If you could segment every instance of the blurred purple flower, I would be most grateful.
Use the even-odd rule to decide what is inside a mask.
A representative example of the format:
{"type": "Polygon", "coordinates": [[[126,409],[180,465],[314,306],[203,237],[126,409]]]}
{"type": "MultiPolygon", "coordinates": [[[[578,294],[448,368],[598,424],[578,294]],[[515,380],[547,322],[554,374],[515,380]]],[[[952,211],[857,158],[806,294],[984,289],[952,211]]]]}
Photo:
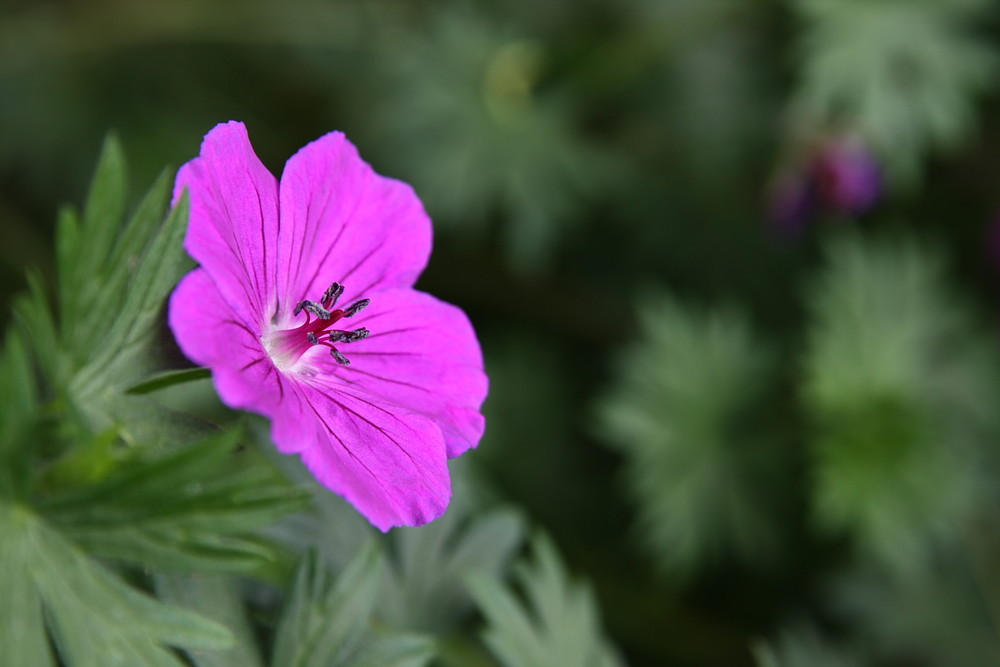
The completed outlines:
{"type": "Polygon", "coordinates": [[[480,407],[488,389],[480,348],[472,327],[461,310],[411,288],[429,260],[432,225],[410,186],[375,174],[342,133],[330,133],[304,147],[286,163],[280,184],[255,156],[243,123],[217,125],[205,138],[199,156],[179,169],[174,191],[175,204],[186,188],[190,195],[191,213],[185,248],[201,264],[181,281],[170,299],[169,323],[183,352],[196,363],[210,367],[219,396],[229,406],[259,413],[272,420],[272,437],[281,453],[297,454],[321,483],[344,497],[382,531],[396,525],[421,525],[445,513],[451,492],[447,460],[477,445],[485,427],[480,407]]]}
{"type": "Polygon", "coordinates": [[[829,137],[821,142],[791,168],[779,174],[770,188],[768,199],[768,217],[780,233],[793,236],[800,233],[807,220],[819,212],[828,212],[855,217],[863,214],[873,207],[882,193],[882,177],[877,161],[862,141],[854,135],[843,134],[829,137]]]}
{"type": "Polygon", "coordinates": [[[820,200],[829,208],[839,213],[856,216],[868,211],[876,202],[881,192],[881,177],[879,167],[873,156],[863,142],[856,137],[847,135],[830,138],[821,145],[812,164],[813,178],[817,185],[820,200]]]}

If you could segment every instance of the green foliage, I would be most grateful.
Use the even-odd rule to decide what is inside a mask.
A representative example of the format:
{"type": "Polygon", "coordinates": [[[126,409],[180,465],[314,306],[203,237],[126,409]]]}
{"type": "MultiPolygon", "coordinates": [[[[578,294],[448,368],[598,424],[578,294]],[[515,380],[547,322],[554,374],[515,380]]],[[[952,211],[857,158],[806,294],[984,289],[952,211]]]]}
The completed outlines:
{"type": "Polygon", "coordinates": [[[520,269],[540,267],[551,252],[561,232],[578,218],[586,197],[614,175],[609,161],[615,159],[584,141],[573,131],[577,121],[555,92],[543,94],[536,90],[545,74],[547,51],[545,42],[503,27],[503,22],[481,11],[438,7],[429,16],[426,26],[403,43],[403,54],[393,53],[391,99],[383,107],[384,122],[395,138],[391,159],[398,161],[403,173],[426,201],[430,212],[443,224],[461,225],[457,231],[482,238],[491,219],[485,214],[494,205],[503,213],[503,225],[500,236],[508,261],[520,269]]]}
{"type": "Polygon", "coordinates": [[[970,567],[969,556],[995,558],[995,555],[963,553],[957,549],[940,555],[933,567],[914,576],[900,576],[876,567],[863,566],[838,579],[832,597],[842,617],[851,619],[858,629],[856,634],[874,657],[890,664],[918,654],[923,664],[935,667],[973,667],[998,663],[1000,659],[1000,635],[996,626],[996,567],[985,578],[977,566],[970,567]]]}
{"type": "Polygon", "coordinates": [[[166,371],[154,374],[148,378],[126,390],[126,394],[145,394],[201,379],[207,379],[211,377],[211,371],[205,367],[189,369],[166,371]]]}
{"type": "Polygon", "coordinates": [[[850,531],[862,549],[896,567],[910,567],[924,564],[935,541],[953,538],[985,491],[985,454],[998,437],[996,407],[1000,399],[996,345],[970,318],[967,306],[947,283],[940,255],[911,241],[864,241],[852,235],[830,246],[827,267],[810,292],[813,321],[804,362],[806,403],[817,429],[813,447],[815,484],[813,492],[817,520],[826,528],[850,531]]]}
{"type": "Polygon", "coordinates": [[[281,572],[274,548],[259,535],[260,528],[302,505],[306,497],[257,457],[236,454],[235,430],[190,442],[192,433],[205,433],[209,426],[171,414],[148,398],[125,395],[128,390],[145,394],[193,375],[189,372],[139,381],[160,363],[156,352],[164,301],[189,261],[181,246],[187,215],[184,201],[163,218],[171,181],[165,173],[126,224],[121,223],[125,206],[124,161],[116,141],[107,141],[81,222],[71,210],[63,210],[57,230],[58,305],[51,309],[41,279],[29,275],[29,293],[16,301],[20,327],[8,331],[0,357],[0,396],[6,409],[0,425],[0,587],[9,593],[0,602],[0,648],[11,665],[183,665],[173,648],[238,651],[227,628],[199,615],[160,603],[138,588],[143,578],[126,578],[98,563],[96,556],[144,571],[251,572],[276,578],[281,572]]]}
{"type": "Polygon", "coordinates": [[[483,576],[470,577],[470,588],[487,621],[484,639],[489,648],[504,667],[546,667],[556,664],[568,667],[613,667],[622,664],[602,633],[597,608],[590,590],[585,586],[571,581],[550,540],[540,534],[533,541],[534,560],[517,567],[517,579],[525,594],[528,604],[522,604],[508,588],[483,576]]]}
{"type": "Polygon", "coordinates": [[[27,444],[34,436],[33,432],[38,416],[39,407],[36,392],[36,384],[28,350],[22,335],[15,329],[7,333],[3,347],[0,351],[0,405],[4,406],[5,414],[0,423],[0,501],[24,496],[30,483],[32,473],[27,444]]]}
{"type": "Polygon", "coordinates": [[[395,557],[387,570],[379,610],[393,627],[416,631],[442,633],[457,630],[472,606],[464,580],[471,575],[494,584],[500,582],[512,557],[523,539],[523,526],[518,514],[508,510],[500,510],[484,513],[474,519],[458,508],[454,508],[443,517],[427,527],[399,529],[392,534],[395,557]]]}
{"type": "Polygon", "coordinates": [[[822,123],[844,123],[859,130],[882,157],[893,176],[902,181],[912,181],[919,173],[922,159],[933,148],[953,148],[969,135],[975,116],[974,99],[991,85],[997,68],[994,50],[970,35],[972,22],[984,14],[989,4],[981,0],[797,0],[796,5],[806,26],[799,45],[802,56],[802,83],[797,99],[805,113],[822,123]]]}
{"type": "Polygon", "coordinates": [[[816,629],[800,622],[785,629],[776,642],[759,642],[752,648],[758,667],[850,667],[868,664],[857,654],[832,645],[826,641],[816,629]]]}
{"type": "Polygon", "coordinates": [[[728,552],[752,561],[768,555],[777,546],[767,485],[774,472],[765,469],[773,459],[772,444],[761,434],[757,411],[773,380],[771,357],[742,317],[730,309],[702,311],[684,307],[670,297],[648,298],[640,307],[640,340],[621,358],[619,381],[600,405],[602,430],[625,455],[628,487],[639,509],[638,531],[661,571],[685,575],[728,552]]]}
{"type": "Polygon", "coordinates": [[[209,575],[200,573],[183,575],[177,574],[160,574],[155,577],[155,586],[158,597],[167,602],[195,612],[229,629],[235,640],[229,648],[203,649],[187,648],[185,652],[195,667],[264,667],[236,580],[222,575],[209,575]]]}
{"type": "MultiPolygon", "coordinates": [[[[453,498],[447,514],[426,526],[396,528],[383,537],[344,500],[318,486],[309,508],[286,518],[267,532],[290,550],[300,552],[315,550],[322,561],[336,568],[344,568],[357,554],[359,547],[372,540],[380,540],[386,550],[375,614],[391,630],[449,636],[461,631],[474,607],[464,580],[472,574],[498,583],[506,577],[511,561],[524,540],[524,523],[519,513],[509,509],[486,509],[474,502],[484,483],[472,476],[464,458],[451,462],[453,498]]],[[[309,475],[300,462],[287,456],[276,459],[287,474],[304,485],[309,475]]],[[[258,420],[252,420],[251,430],[256,437],[264,438],[259,445],[271,448],[258,420]]]]}
{"type": "Polygon", "coordinates": [[[0,620],[0,645],[5,648],[4,661],[12,667],[31,667],[56,664],[48,649],[46,635],[50,636],[63,664],[86,667],[147,665],[180,667],[183,663],[167,649],[167,645],[206,648],[226,647],[233,640],[225,628],[194,614],[164,605],[135,590],[92,560],[45,522],[24,507],[2,502],[0,508],[0,587],[5,592],[0,620]]]}
{"type": "Polygon", "coordinates": [[[127,222],[122,222],[127,199],[124,158],[117,140],[111,137],[106,141],[81,219],[70,207],[61,211],[57,231],[57,265],[59,284],[55,318],[45,312],[47,308],[40,286],[33,285],[32,298],[21,303],[21,314],[31,337],[52,342],[40,363],[49,385],[68,412],[86,432],[117,428],[125,440],[155,440],[163,431],[149,423],[155,410],[147,401],[122,397],[121,393],[151,372],[157,360],[151,344],[155,339],[166,296],[192,263],[180,245],[186,228],[187,206],[184,199],[163,218],[170,193],[171,175],[163,173],[127,222]]]}
{"type": "Polygon", "coordinates": [[[307,496],[290,488],[274,470],[245,456],[234,456],[235,433],[224,433],[193,444],[122,465],[96,484],[53,495],[40,507],[47,516],[92,553],[146,567],[151,566],[168,571],[247,571],[274,563],[271,549],[253,532],[304,504],[307,496]]]}
{"type": "Polygon", "coordinates": [[[275,667],[421,667],[433,656],[433,645],[426,639],[412,635],[379,636],[371,628],[371,618],[379,590],[383,559],[377,548],[370,545],[363,549],[333,583],[313,552],[307,552],[297,571],[294,585],[277,631],[272,662],[275,667]]]}

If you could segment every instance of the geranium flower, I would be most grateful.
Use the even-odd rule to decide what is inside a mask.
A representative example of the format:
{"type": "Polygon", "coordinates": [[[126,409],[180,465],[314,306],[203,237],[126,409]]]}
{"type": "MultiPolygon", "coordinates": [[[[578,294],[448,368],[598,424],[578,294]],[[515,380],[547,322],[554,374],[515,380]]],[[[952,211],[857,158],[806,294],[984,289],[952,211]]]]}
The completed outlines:
{"type": "Polygon", "coordinates": [[[874,155],[859,136],[848,133],[837,133],[820,139],[806,150],[791,166],[782,170],[772,184],[768,198],[768,216],[780,233],[790,236],[796,236],[801,233],[807,219],[819,212],[835,213],[842,216],[857,217],[872,209],[882,195],[883,188],[881,170],[874,155]]]}
{"type": "Polygon", "coordinates": [[[447,460],[478,444],[485,424],[479,409],[488,389],[480,349],[471,325],[462,310],[411,288],[429,259],[432,225],[411,187],[375,173],[341,132],[330,133],[304,147],[287,162],[279,183],[256,157],[243,124],[232,122],[216,126],[204,139],[199,156],[179,169],[174,190],[175,205],[185,189],[190,195],[190,220],[184,247],[200,265],[180,282],[170,299],[169,322],[182,351],[194,362],[209,367],[219,395],[228,406],[262,414],[272,421],[271,435],[281,453],[297,454],[320,483],[346,498],[378,528],[427,523],[445,512],[451,494],[447,460]]]}

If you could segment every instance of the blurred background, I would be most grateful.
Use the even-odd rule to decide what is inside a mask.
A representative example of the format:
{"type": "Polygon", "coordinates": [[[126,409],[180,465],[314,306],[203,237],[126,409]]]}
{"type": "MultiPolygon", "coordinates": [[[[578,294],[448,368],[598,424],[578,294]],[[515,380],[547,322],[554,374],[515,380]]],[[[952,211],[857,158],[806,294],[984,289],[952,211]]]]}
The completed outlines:
{"type": "Polygon", "coordinates": [[[479,331],[491,380],[487,435],[469,463],[492,493],[550,534],[573,574],[591,583],[608,637],[632,665],[1000,665],[1000,339],[997,331],[1000,290],[1000,6],[987,0],[640,0],[556,2],[368,1],[4,1],[0,9],[0,310],[5,325],[28,266],[52,275],[54,222],[62,202],[82,202],[103,137],[113,129],[128,152],[134,197],[167,165],[178,166],[197,154],[202,136],[221,120],[245,121],[260,158],[276,173],[299,147],[332,129],[343,130],[378,172],[413,183],[435,223],[435,252],[420,287],[466,309],[479,331]]]}

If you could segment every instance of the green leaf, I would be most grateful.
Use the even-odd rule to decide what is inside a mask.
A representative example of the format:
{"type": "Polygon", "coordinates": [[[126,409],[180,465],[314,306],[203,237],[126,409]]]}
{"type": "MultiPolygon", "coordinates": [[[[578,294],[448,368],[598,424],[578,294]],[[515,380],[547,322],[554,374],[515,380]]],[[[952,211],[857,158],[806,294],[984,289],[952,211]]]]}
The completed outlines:
{"type": "Polygon", "coordinates": [[[154,344],[159,333],[164,303],[171,289],[193,264],[182,248],[188,209],[186,196],[163,219],[170,198],[171,174],[162,173],[126,224],[122,224],[126,199],[124,158],[117,141],[111,136],[106,142],[85,207],[82,223],[70,208],[62,211],[57,232],[57,259],[59,278],[57,331],[51,315],[46,315],[41,289],[33,286],[33,299],[21,308],[30,333],[46,337],[41,363],[52,392],[83,432],[95,433],[117,428],[125,441],[157,443],[169,440],[162,423],[171,421],[166,410],[143,398],[121,395],[153,372],[159,362],[154,344]]]}
{"type": "Polygon", "coordinates": [[[344,667],[422,667],[428,663],[435,654],[435,644],[430,638],[411,635],[399,635],[385,638],[363,647],[344,667]]]}
{"type": "Polygon", "coordinates": [[[143,394],[185,383],[210,378],[212,372],[206,368],[193,368],[180,370],[166,371],[155,374],[124,391],[129,394],[143,394]]]}
{"type": "Polygon", "coordinates": [[[35,432],[38,409],[36,382],[27,347],[20,332],[12,328],[7,334],[0,356],[0,403],[3,407],[4,416],[0,423],[0,500],[12,497],[23,497],[26,493],[32,474],[30,454],[32,449],[31,445],[37,436],[35,432]]]}
{"type": "Polygon", "coordinates": [[[191,575],[172,575],[160,574],[155,576],[156,589],[159,599],[200,614],[228,628],[236,639],[229,649],[188,649],[187,654],[196,667],[262,667],[263,663],[256,647],[253,629],[250,625],[235,581],[230,578],[203,574],[191,575]]]}
{"type": "Polygon", "coordinates": [[[381,639],[371,633],[371,617],[379,590],[383,559],[377,548],[370,543],[351,562],[332,585],[326,571],[312,550],[306,553],[296,573],[295,584],[278,628],[271,665],[278,667],[355,667],[380,664],[421,665],[431,656],[430,645],[421,640],[403,635],[381,639]]]}
{"type": "Polygon", "coordinates": [[[420,29],[400,40],[401,56],[388,63],[393,85],[389,86],[391,99],[380,107],[379,127],[393,138],[390,143],[400,148],[387,155],[414,184],[435,220],[454,225],[468,237],[489,238],[490,210],[501,210],[504,225],[499,235],[507,258],[517,270],[538,269],[551,254],[556,241],[580,218],[589,197],[620,177],[620,159],[590,142],[578,128],[570,109],[548,86],[536,88],[543,78],[548,54],[544,42],[516,37],[508,26],[483,11],[472,11],[467,7],[443,5],[428,13],[429,19],[420,29]],[[426,163],[434,163],[435,170],[424,169],[426,163]],[[484,207],[482,202],[491,202],[495,208],[484,207]]]}
{"type": "Polygon", "coordinates": [[[124,464],[98,483],[69,490],[45,500],[40,506],[45,515],[93,553],[144,567],[156,566],[167,571],[250,571],[274,564],[276,557],[272,548],[256,535],[256,531],[306,503],[307,493],[291,486],[274,470],[248,452],[234,456],[235,433],[223,433],[194,444],[124,464]]]}
{"type": "Polygon", "coordinates": [[[3,592],[0,602],[0,642],[6,663],[13,667],[43,667],[55,664],[49,649],[40,592],[32,578],[26,575],[28,567],[34,560],[29,552],[30,546],[25,536],[17,532],[19,525],[23,530],[28,520],[25,512],[19,517],[13,506],[0,499],[0,529],[3,536],[0,540],[0,588],[3,592]]]}
{"type": "Polygon", "coordinates": [[[60,218],[57,240],[60,287],[60,319],[64,343],[70,345],[78,335],[88,336],[93,334],[87,326],[93,322],[93,318],[105,313],[94,313],[90,307],[97,299],[104,285],[102,278],[108,269],[107,261],[120,228],[126,201],[126,165],[120,143],[114,135],[109,135],[105,141],[88,195],[81,224],[70,210],[64,210],[60,218]]]}
{"type": "Polygon", "coordinates": [[[571,582],[551,542],[540,534],[533,541],[534,561],[523,565],[517,570],[517,578],[525,593],[527,604],[521,603],[511,591],[498,582],[475,576],[469,579],[470,588],[487,621],[484,639],[489,649],[505,667],[548,667],[556,664],[567,667],[612,667],[623,664],[601,631],[598,612],[591,592],[584,585],[571,582]]]}
{"type": "Polygon", "coordinates": [[[851,532],[863,551],[894,567],[915,567],[930,559],[934,542],[955,539],[955,529],[965,524],[992,484],[980,462],[993,449],[999,425],[995,406],[1000,402],[1000,363],[992,334],[974,320],[970,306],[949,286],[940,254],[914,242],[889,239],[866,240],[851,234],[828,247],[828,264],[813,286],[810,303],[813,321],[804,362],[804,401],[815,428],[811,447],[815,479],[814,504],[818,524],[827,530],[851,532]]]}
{"type": "Polygon", "coordinates": [[[800,47],[804,82],[799,92],[798,103],[820,127],[845,123],[861,132],[881,156],[893,176],[904,183],[914,181],[922,159],[930,149],[951,148],[970,134],[975,114],[975,97],[993,85],[997,62],[995,50],[974,34],[973,26],[983,18],[989,2],[946,2],[915,0],[869,2],[865,0],[798,0],[797,6],[805,24],[800,47]]]}
{"type": "Polygon", "coordinates": [[[105,667],[141,665],[179,667],[183,664],[167,647],[216,648],[229,646],[233,639],[226,629],[197,615],[165,605],[132,588],[88,557],[58,532],[27,510],[15,505],[0,503],[0,587],[6,592],[0,601],[0,645],[14,648],[4,656],[5,663],[15,667],[53,664],[46,645],[43,617],[62,664],[74,667],[105,667]]]}
{"type": "Polygon", "coordinates": [[[523,541],[523,523],[519,515],[510,510],[498,510],[473,518],[468,511],[463,512],[453,506],[445,516],[426,526],[398,528],[390,535],[396,556],[387,570],[379,609],[394,628],[439,634],[455,631],[473,607],[464,579],[468,576],[475,575],[489,581],[500,581],[510,560],[523,541]]]}
{"type": "Polygon", "coordinates": [[[851,667],[871,664],[871,660],[863,660],[853,649],[832,645],[830,641],[823,638],[814,627],[799,623],[783,630],[776,642],[757,642],[752,648],[757,667],[851,667]]]}
{"type": "Polygon", "coordinates": [[[21,295],[15,300],[14,309],[19,325],[23,328],[26,340],[31,342],[31,349],[45,352],[34,355],[41,371],[51,384],[66,376],[65,356],[59,341],[58,330],[52,315],[52,310],[40,275],[34,271],[27,272],[28,293],[21,295]]]}
{"type": "Polygon", "coordinates": [[[190,262],[182,248],[188,209],[186,196],[170,213],[138,262],[120,313],[110,319],[111,325],[105,332],[105,339],[73,381],[72,396],[84,396],[100,395],[100,389],[106,387],[122,391],[146,370],[149,344],[156,331],[155,325],[161,313],[164,300],[180,278],[190,267],[190,262]]]}
{"type": "Polygon", "coordinates": [[[771,494],[782,471],[774,462],[780,460],[773,437],[760,418],[773,382],[772,356],[739,313],[726,308],[700,309],[685,307],[666,295],[647,299],[640,307],[640,340],[630,346],[617,366],[619,379],[599,405],[600,426],[608,439],[625,454],[627,485],[639,509],[638,535],[662,573],[684,577],[729,553],[752,563],[777,554],[777,527],[772,517],[781,500],[771,494]]]}
{"type": "MultiPolygon", "coordinates": [[[[936,554],[937,560],[929,569],[910,576],[868,564],[863,564],[835,581],[830,588],[833,607],[849,620],[872,654],[863,664],[903,664],[913,656],[919,656],[922,665],[949,667],[972,667],[1000,664],[1000,637],[997,626],[995,547],[977,556],[966,550],[969,544],[943,549],[936,554]],[[985,557],[983,562],[975,564],[974,559],[985,557]]],[[[995,532],[983,529],[982,536],[995,532]]]]}
{"type": "Polygon", "coordinates": [[[81,287],[74,282],[78,279],[77,261],[79,261],[81,237],[80,222],[76,212],[70,206],[64,206],[59,211],[56,227],[56,265],[59,278],[58,305],[58,317],[64,327],[75,321],[81,301],[74,298],[74,291],[81,287]]]}
{"type": "Polygon", "coordinates": [[[100,349],[107,343],[108,323],[116,321],[125,306],[131,283],[139,278],[136,271],[147,247],[161,225],[169,200],[172,177],[170,173],[164,172],[158,178],[136,210],[130,221],[122,228],[120,236],[95,281],[100,283],[100,287],[80,317],[80,325],[75,332],[76,348],[100,349]]]}

